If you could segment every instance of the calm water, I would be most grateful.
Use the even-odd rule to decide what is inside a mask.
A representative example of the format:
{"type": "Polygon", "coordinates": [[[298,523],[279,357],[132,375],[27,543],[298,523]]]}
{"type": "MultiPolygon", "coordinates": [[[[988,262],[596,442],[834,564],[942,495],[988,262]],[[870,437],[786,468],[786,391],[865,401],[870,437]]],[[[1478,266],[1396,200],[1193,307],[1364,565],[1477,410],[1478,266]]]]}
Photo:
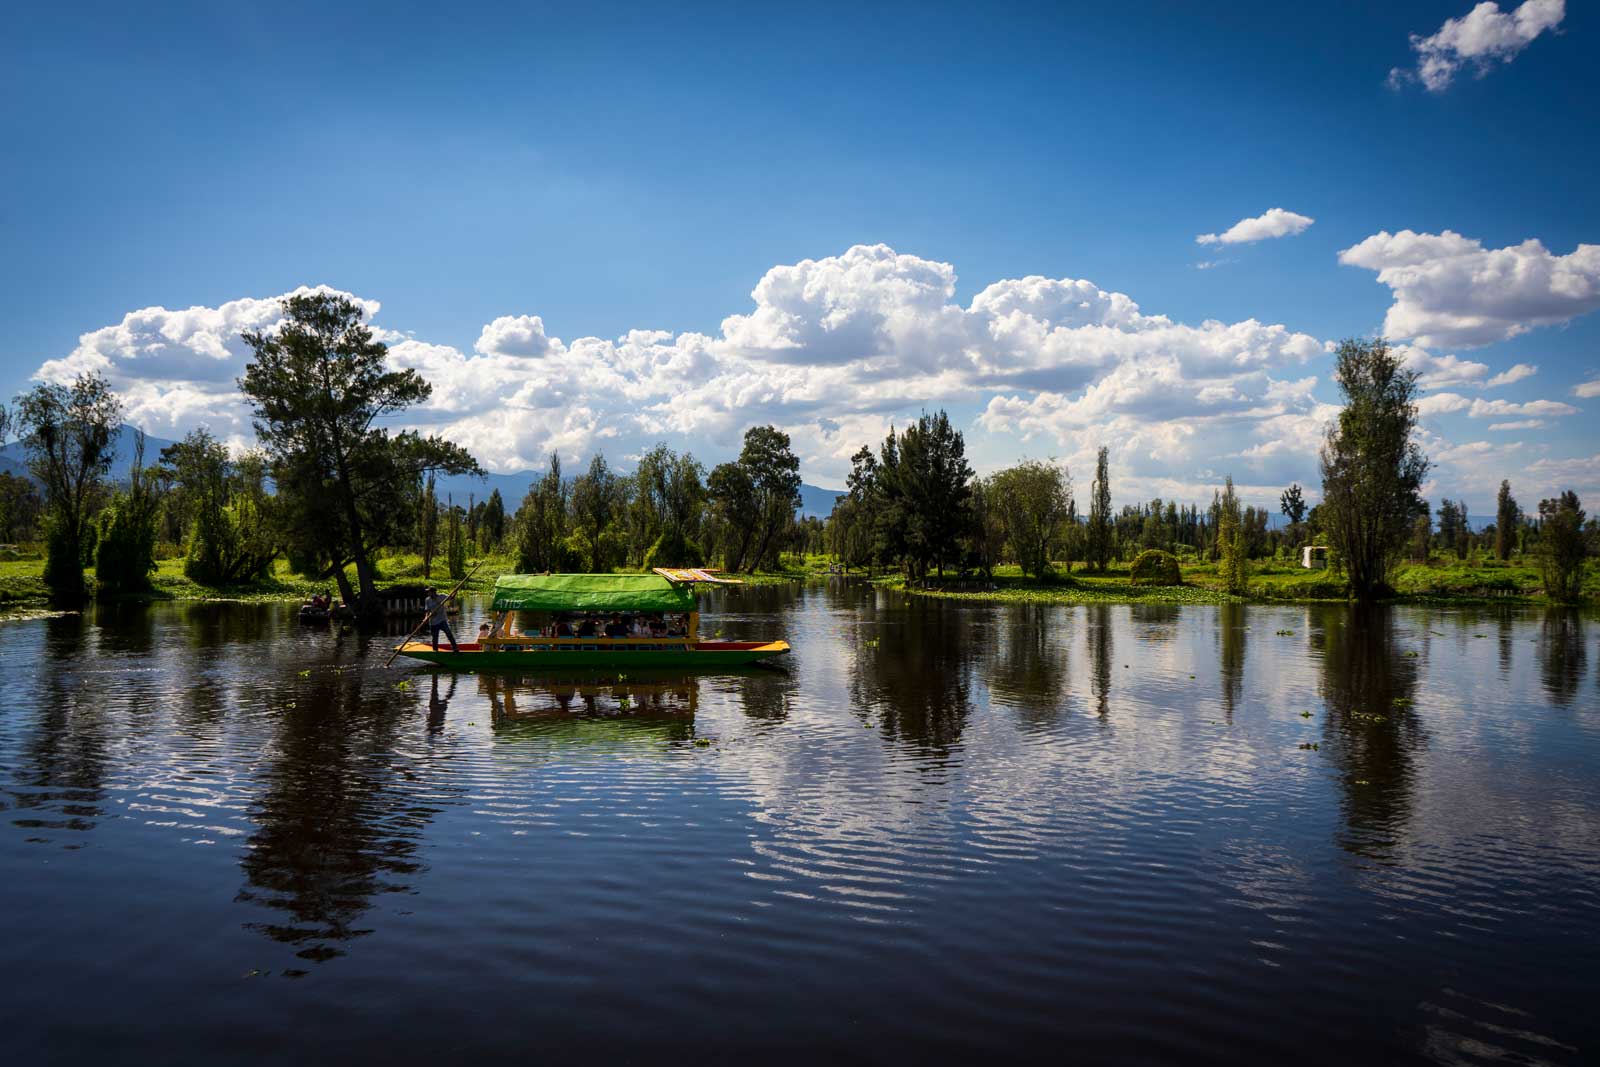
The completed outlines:
{"type": "Polygon", "coordinates": [[[841,584],[727,592],[711,599],[704,627],[734,637],[785,635],[797,648],[786,673],[551,680],[383,669],[386,640],[301,629],[287,606],[173,605],[4,624],[0,751],[0,1050],[6,1062],[572,1061],[905,1062],[987,1057],[1094,1063],[1597,1063],[1600,1051],[1600,623],[1579,613],[1404,608],[1359,615],[1344,607],[1027,607],[919,602],[841,584]]]}

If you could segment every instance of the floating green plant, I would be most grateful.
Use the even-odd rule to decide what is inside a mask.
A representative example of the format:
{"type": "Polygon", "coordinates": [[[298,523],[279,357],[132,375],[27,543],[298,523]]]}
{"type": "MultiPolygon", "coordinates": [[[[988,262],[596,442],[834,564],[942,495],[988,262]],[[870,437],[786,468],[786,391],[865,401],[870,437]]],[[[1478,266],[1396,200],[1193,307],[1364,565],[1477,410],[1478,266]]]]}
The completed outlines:
{"type": "Polygon", "coordinates": [[[1297,746],[1301,750],[1320,751],[1320,742],[1310,742],[1308,743],[1302,743],[1297,746]]]}
{"type": "Polygon", "coordinates": [[[1277,636],[1293,636],[1294,631],[1290,629],[1280,629],[1275,632],[1277,636]]]}

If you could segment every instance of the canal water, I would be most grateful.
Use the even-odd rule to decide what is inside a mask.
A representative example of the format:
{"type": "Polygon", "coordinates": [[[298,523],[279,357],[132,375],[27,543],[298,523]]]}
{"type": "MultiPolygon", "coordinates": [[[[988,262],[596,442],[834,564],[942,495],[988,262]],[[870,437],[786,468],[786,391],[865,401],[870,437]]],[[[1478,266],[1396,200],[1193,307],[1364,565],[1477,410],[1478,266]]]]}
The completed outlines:
{"type": "Polygon", "coordinates": [[[785,669],[702,676],[614,672],[595,678],[454,674],[384,660],[393,639],[299,626],[289,606],[172,604],[0,623],[0,974],[0,1046],[6,1063],[888,1062],[1581,1064],[1600,1059],[1600,623],[1590,614],[1517,608],[991,605],[917,600],[839,582],[712,593],[702,626],[731,638],[786,637],[796,648],[785,669]]]}

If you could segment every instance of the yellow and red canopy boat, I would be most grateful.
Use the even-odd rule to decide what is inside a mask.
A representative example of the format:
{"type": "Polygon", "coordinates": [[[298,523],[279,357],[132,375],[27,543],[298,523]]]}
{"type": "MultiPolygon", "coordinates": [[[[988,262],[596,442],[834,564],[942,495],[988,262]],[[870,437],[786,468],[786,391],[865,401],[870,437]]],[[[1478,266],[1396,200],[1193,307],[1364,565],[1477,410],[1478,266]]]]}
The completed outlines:
{"type": "Polygon", "coordinates": [[[520,670],[637,667],[712,667],[745,665],[787,654],[791,649],[786,641],[709,641],[698,638],[699,612],[692,585],[698,582],[729,583],[712,572],[661,569],[651,574],[594,574],[502,575],[496,580],[492,605],[493,617],[488,637],[459,644],[453,652],[444,640],[436,651],[430,642],[410,641],[396,649],[401,655],[435,664],[466,669],[513,668],[520,670]]]}

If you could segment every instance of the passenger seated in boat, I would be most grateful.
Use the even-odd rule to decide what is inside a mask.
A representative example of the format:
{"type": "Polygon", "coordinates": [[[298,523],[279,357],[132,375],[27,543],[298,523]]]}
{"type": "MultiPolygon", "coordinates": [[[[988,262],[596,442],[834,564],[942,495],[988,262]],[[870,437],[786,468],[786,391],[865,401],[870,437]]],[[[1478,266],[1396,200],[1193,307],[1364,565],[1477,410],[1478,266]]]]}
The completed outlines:
{"type": "Polygon", "coordinates": [[[668,632],[665,622],[662,618],[657,617],[650,620],[648,630],[650,638],[665,638],[668,632]]]}
{"type": "Polygon", "coordinates": [[[489,622],[482,622],[478,630],[478,642],[481,643],[490,636],[491,628],[489,622]]]}
{"type": "Polygon", "coordinates": [[[575,635],[579,637],[595,637],[597,634],[596,624],[594,619],[587,617],[580,621],[575,635]]]}
{"type": "Polygon", "coordinates": [[[628,636],[628,629],[621,619],[619,615],[613,615],[610,621],[605,628],[605,636],[609,638],[624,638],[628,636]]]}
{"type": "Polygon", "coordinates": [[[570,622],[564,615],[556,621],[554,628],[554,636],[559,637],[565,637],[569,638],[574,636],[574,632],[570,622]]]}

